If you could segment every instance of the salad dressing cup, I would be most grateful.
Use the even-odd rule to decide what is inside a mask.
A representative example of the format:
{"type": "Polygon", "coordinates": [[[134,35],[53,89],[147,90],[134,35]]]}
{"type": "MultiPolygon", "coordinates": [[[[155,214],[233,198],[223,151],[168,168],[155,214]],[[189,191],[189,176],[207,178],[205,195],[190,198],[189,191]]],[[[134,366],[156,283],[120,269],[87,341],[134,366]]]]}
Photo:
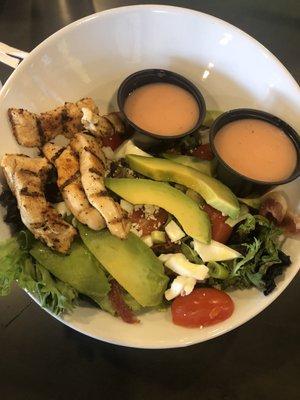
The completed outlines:
{"type": "Polygon", "coordinates": [[[234,192],[238,196],[244,197],[250,195],[260,195],[270,190],[274,187],[280,185],[293,181],[300,176],[300,141],[297,132],[289,125],[278,117],[263,111],[251,109],[244,109],[242,108],[229,111],[222,114],[216,119],[210,129],[210,144],[217,161],[216,171],[218,178],[234,192]],[[293,145],[296,153],[295,167],[290,175],[283,179],[271,181],[265,181],[254,179],[244,175],[233,168],[224,161],[216,149],[215,140],[219,131],[228,124],[245,119],[250,120],[252,119],[266,122],[280,129],[283,134],[285,134],[293,145]]]}
{"type": "Polygon", "coordinates": [[[169,142],[191,134],[197,130],[201,125],[205,117],[206,111],[205,101],[199,89],[190,81],[181,75],[167,70],[159,69],[146,69],[134,73],[128,76],[120,85],[117,96],[118,106],[127,125],[134,132],[133,139],[136,145],[144,149],[147,149],[151,147],[163,147],[166,142],[171,143],[169,142]],[[175,134],[169,134],[155,133],[140,127],[131,120],[126,113],[125,107],[126,101],[131,94],[136,90],[150,84],[155,84],[153,83],[170,84],[179,87],[189,94],[191,94],[198,107],[198,116],[196,122],[193,127],[185,131],[175,134]]]}

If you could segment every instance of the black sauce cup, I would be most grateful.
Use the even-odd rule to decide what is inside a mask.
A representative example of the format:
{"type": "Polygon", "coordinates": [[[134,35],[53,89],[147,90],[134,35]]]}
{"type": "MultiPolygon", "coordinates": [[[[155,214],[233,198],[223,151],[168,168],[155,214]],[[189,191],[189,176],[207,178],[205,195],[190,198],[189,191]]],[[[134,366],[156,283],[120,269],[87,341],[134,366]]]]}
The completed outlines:
{"type": "Polygon", "coordinates": [[[266,112],[252,109],[236,109],[224,113],[216,119],[210,129],[210,142],[211,148],[217,160],[216,172],[219,179],[233,191],[237,196],[260,195],[266,192],[276,186],[284,184],[294,180],[300,176],[300,143],[299,136],[293,128],[281,119],[273,115],[266,112]],[[219,155],[214,145],[214,140],[219,130],[228,123],[243,119],[258,119],[269,123],[281,129],[294,145],[297,153],[297,161],[295,169],[289,177],[283,180],[272,182],[258,181],[245,176],[236,171],[229,166],[224,161],[219,155]]]}
{"type": "Polygon", "coordinates": [[[176,73],[167,70],[159,69],[146,69],[134,73],[127,77],[121,84],[118,90],[117,99],[119,109],[128,127],[134,132],[133,139],[136,145],[144,149],[148,149],[152,147],[157,147],[161,146],[163,148],[166,143],[183,137],[191,134],[199,128],[205,118],[206,110],[205,101],[200,91],[194,84],[184,77],[176,73]],[[132,122],[127,116],[124,111],[125,102],[128,96],[136,89],[149,83],[168,83],[176,85],[188,91],[195,99],[199,108],[199,117],[197,122],[191,130],[178,135],[160,135],[144,130],[132,122]]]}

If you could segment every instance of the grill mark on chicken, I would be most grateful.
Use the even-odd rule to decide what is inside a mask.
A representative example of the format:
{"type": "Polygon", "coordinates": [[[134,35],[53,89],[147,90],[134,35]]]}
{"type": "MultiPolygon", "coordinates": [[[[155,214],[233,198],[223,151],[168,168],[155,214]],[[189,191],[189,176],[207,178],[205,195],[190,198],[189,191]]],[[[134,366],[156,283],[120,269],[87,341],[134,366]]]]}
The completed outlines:
{"type": "Polygon", "coordinates": [[[93,206],[102,214],[111,233],[121,238],[126,238],[129,232],[130,226],[130,221],[126,219],[119,204],[110,197],[104,185],[104,179],[105,169],[104,167],[105,157],[97,140],[94,138],[81,133],[77,133],[70,143],[71,147],[79,154],[81,178],[82,184],[88,199],[93,206]]]}
{"type": "Polygon", "coordinates": [[[39,176],[39,173],[29,170],[21,168],[20,167],[20,171],[26,174],[33,176],[39,176]]]}
{"type": "Polygon", "coordinates": [[[56,163],[54,162],[58,159],[65,149],[64,147],[60,148],[54,155],[55,156],[52,156],[50,161],[53,163],[56,163]]]}
{"type": "Polygon", "coordinates": [[[29,188],[23,188],[20,190],[20,194],[25,196],[34,197],[43,197],[43,193],[35,191],[30,192],[28,189],[29,188]]]}
{"type": "Polygon", "coordinates": [[[99,162],[103,167],[104,168],[105,168],[103,160],[101,159],[91,147],[87,146],[85,146],[84,149],[86,151],[93,155],[99,162]]]}
{"type": "Polygon", "coordinates": [[[94,230],[99,230],[105,226],[105,221],[97,210],[89,203],[81,183],[78,158],[70,146],[62,147],[52,143],[48,143],[42,148],[45,155],[56,167],[58,176],[57,183],[67,206],[75,217],[82,223],[87,225],[94,230]]]}
{"type": "Polygon", "coordinates": [[[5,176],[10,187],[16,198],[22,221],[27,228],[33,233],[36,238],[45,242],[47,246],[59,252],[64,253],[68,251],[75,235],[77,233],[74,227],[63,220],[56,210],[47,202],[43,190],[43,185],[46,174],[46,172],[50,170],[51,166],[45,158],[32,158],[10,154],[6,154],[2,159],[1,164],[5,176]]]}
{"type": "Polygon", "coordinates": [[[119,112],[112,112],[103,116],[105,118],[110,122],[113,127],[115,132],[122,135],[123,134],[125,133],[125,125],[121,117],[119,112]]]}
{"type": "Polygon", "coordinates": [[[66,109],[63,109],[61,115],[62,131],[65,132],[66,132],[67,128],[66,129],[66,124],[69,120],[69,117],[67,113],[66,109]]]}
{"type": "Polygon", "coordinates": [[[106,121],[110,127],[110,131],[113,135],[116,131],[115,128],[113,124],[107,116],[108,115],[103,115],[103,117],[106,121]]]}
{"type": "Polygon", "coordinates": [[[37,124],[37,115],[23,109],[9,108],[8,111],[8,115],[9,119],[12,129],[15,138],[19,144],[27,147],[31,147],[40,146],[41,142],[37,124]]]}
{"type": "Polygon", "coordinates": [[[85,130],[82,131],[83,134],[90,136],[94,138],[97,138],[100,143],[101,138],[100,140],[99,136],[98,138],[97,135],[92,132],[85,129],[85,130]]]}
{"type": "Polygon", "coordinates": [[[46,141],[46,140],[43,128],[42,127],[41,122],[37,117],[37,125],[38,133],[40,137],[40,142],[42,146],[46,141]]]}
{"type": "Polygon", "coordinates": [[[62,134],[69,138],[73,137],[78,131],[83,131],[84,127],[81,121],[83,114],[81,109],[84,107],[89,109],[94,113],[98,113],[98,109],[93,100],[89,98],[84,98],[75,103],[66,102],[65,104],[54,109],[40,114],[36,114],[23,109],[11,108],[8,109],[8,115],[14,136],[19,144],[28,147],[39,147],[50,140],[56,137],[57,135],[62,134]]]}
{"type": "Polygon", "coordinates": [[[117,224],[121,222],[122,222],[122,218],[116,218],[112,220],[109,222],[112,224],[117,224]]]}
{"type": "Polygon", "coordinates": [[[100,197],[106,197],[108,196],[108,192],[106,190],[102,190],[102,191],[95,193],[95,196],[100,197]]]}
{"type": "Polygon", "coordinates": [[[63,105],[52,110],[36,114],[23,109],[11,108],[8,109],[8,115],[14,136],[19,144],[28,147],[39,147],[60,134],[64,134],[67,138],[71,138],[78,132],[88,131],[88,134],[98,138],[110,136],[116,132],[122,134],[126,131],[124,123],[117,112],[110,113],[103,116],[99,115],[99,109],[91,98],[83,98],[75,103],[67,102],[63,105]]]}
{"type": "Polygon", "coordinates": [[[76,180],[80,175],[79,171],[77,172],[72,176],[65,181],[60,187],[61,191],[62,191],[68,186],[76,180]]]}
{"type": "Polygon", "coordinates": [[[89,168],[89,172],[93,173],[101,177],[103,176],[103,171],[101,171],[93,167],[91,168],[89,168]]]}

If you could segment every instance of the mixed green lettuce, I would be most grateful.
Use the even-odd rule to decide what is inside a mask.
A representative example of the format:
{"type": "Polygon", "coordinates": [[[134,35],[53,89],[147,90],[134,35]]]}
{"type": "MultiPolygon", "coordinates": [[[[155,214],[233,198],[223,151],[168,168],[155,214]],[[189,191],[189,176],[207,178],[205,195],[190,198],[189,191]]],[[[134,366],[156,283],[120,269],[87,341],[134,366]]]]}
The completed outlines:
{"type": "Polygon", "coordinates": [[[248,214],[247,218],[237,227],[236,231],[231,240],[230,246],[240,251],[244,256],[229,262],[218,263],[224,268],[227,269],[228,273],[225,279],[210,279],[210,284],[215,285],[220,285],[221,289],[236,288],[242,289],[254,286],[263,291],[265,295],[269,294],[276,286],[274,279],[282,273],[284,269],[291,264],[290,257],[284,254],[280,249],[280,243],[279,238],[282,231],[266,218],[262,216],[248,214]]]}
{"type": "Polygon", "coordinates": [[[57,279],[53,276],[39,263],[35,263],[29,254],[30,244],[30,234],[26,232],[21,232],[20,234],[1,243],[0,246],[0,296],[9,294],[13,282],[16,281],[18,285],[36,297],[43,307],[58,315],[66,311],[72,310],[78,294],[76,290],[67,284],[57,279]]]}

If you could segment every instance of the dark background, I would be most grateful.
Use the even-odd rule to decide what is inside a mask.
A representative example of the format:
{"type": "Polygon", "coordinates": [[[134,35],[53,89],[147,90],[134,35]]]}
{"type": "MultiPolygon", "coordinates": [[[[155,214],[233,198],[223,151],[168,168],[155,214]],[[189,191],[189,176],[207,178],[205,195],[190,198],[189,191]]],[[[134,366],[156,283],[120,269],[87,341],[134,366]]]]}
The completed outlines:
{"type": "MultiPolygon", "coordinates": [[[[10,296],[0,299],[0,400],[114,399],[131,400],[156,399],[255,400],[295,400],[300,398],[299,374],[300,370],[300,289],[299,280],[295,279],[281,296],[266,310],[253,320],[232,332],[214,340],[187,348],[161,351],[129,349],[102,343],[84,336],[64,326],[52,318],[29,299],[25,293],[15,288],[10,296]]],[[[166,1],[153,3],[170,4],[196,9],[221,18],[239,27],[257,39],[276,55],[300,83],[300,0],[202,0],[166,1]]],[[[28,52],[51,34],[72,21],[97,11],[122,5],[148,3],[131,1],[73,0],[0,0],[0,40],[28,52]]],[[[13,70],[0,64],[0,79],[3,83],[13,70]]]]}

